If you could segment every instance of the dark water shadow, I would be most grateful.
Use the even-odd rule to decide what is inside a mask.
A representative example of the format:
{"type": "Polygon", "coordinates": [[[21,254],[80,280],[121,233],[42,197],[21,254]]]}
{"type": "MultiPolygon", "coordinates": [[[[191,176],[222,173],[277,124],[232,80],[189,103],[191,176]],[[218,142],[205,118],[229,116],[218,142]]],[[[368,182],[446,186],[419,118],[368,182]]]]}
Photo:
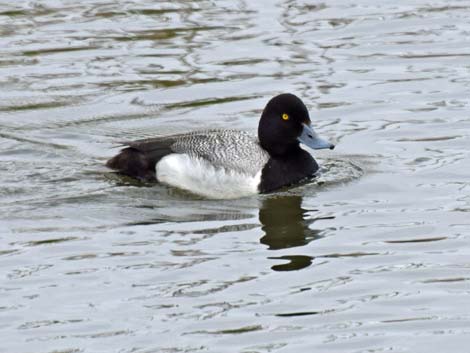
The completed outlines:
{"type": "MultiPolygon", "coordinates": [[[[268,198],[263,200],[259,213],[259,220],[262,225],[262,230],[266,233],[260,240],[261,243],[267,245],[269,250],[278,250],[296,247],[302,247],[314,240],[321,238],[322,229],[317,229],[309,227],[316,221],[322,219],[334,219],[334,217],[310,218],[309,213],[316,210],[309,210],[302,208],[302,197],[298,195],[288,195],[268,198]]],[[[271,268],[276,271],[285,271],[298,270],[310,266],[314,258],[307,255],[287,255],[289,256],[269,257],[271,259],[279,259],[288,261],[288,263],[280,265],[275,265],[271,268]]]]}
{"type": "MultiPolygon", "coordinates": [[[[275,271],[291,271],[306,268],[312,264],[314,257],[304,253],[296,253],[282,254],[280,250],[304,247],[314,240],[322,238],[325,228],[316,228],[312,225],[319,220],[335,219],[334,216],[315,217],[317,209],[302,208],[303,194],[284,193],[234,200],[206,200],[190,193],[169,187],[158,187],[153,183],[149,184],[136,182],[129,178],[120,176],[118,185],[124,187],[133,186],[129,191],[126,187],[125,194],[134,193],[139,202],[131,207],[151,216],[125,223],[129,226],[145,226],[168,222],[186,223],[197,222],[205,223],[216,221],[216,224],[209,224],[199,227],[193,224],[189,229],[180,229],[164,232],[168,235],[174,232],[180,234],[202,234],[206,236],[211,236],[228,232],[240,232],[258,228],[260,224],[264,234],[260,239],[260,243],[266,245],[270,251],[276,251],[275,255],[267,258],[281,262],[270,267],[275,271]],[[256,204],[259,208],[258,215],[259,223],[253,219],[253,214],[250,210],[256,210],[256,204]],[[234,224],[220,224],[220,221],[238,221],[234,224]],[[145,191],[145,198],[142,193],[142,187],[145,191]]],[[[319,257],[330,257],[325,255],[319,257]]]]}

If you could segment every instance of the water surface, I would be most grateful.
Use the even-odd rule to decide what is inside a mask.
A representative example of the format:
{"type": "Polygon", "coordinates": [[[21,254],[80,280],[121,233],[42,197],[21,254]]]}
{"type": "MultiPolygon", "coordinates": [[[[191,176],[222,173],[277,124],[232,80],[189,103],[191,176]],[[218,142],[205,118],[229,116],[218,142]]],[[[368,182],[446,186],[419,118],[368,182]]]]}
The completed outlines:
{"type": "Polygon", "coordinates": [[[0,327],[2,352],[290,352],[467,352],[470,335],[470,181],[470,63],[470,4],[465,1],[344,1],[322,2],[281,0],[277,1],[84,1],[49,0],[43,1],[0,1],[0,327]],[[118,151],[116,141],[209,127],[232,128],[256,131],[259,114],[270,97],[281,92],[294,92],[306,102],[318,133],[336,142],[336,150],[316,153],[324,172],[318,181],[269,195],[225,201],[206,200],[162,185],[144,185],[108,172],[102,164],[118,151]]]}

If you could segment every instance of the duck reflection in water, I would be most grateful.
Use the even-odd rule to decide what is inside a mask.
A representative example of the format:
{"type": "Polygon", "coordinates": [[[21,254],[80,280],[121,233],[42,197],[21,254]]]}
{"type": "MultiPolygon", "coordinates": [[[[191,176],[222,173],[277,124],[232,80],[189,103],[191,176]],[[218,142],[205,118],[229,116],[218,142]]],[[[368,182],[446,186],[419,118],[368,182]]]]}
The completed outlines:
{"type": "MultiPolygon", "coordinates": [[[[322,230],[318,229],[311,229],[309,226],[319,219],[331,219],[335,217],[309,218],[308,213],[315,210],[306,210],[301,207],[302,200],[301,196],[291,195],[289,196],[269,197],[264,200],[260,209],[259,215],[259,219],[262,225],[262,230],[266,233],[259,241],[268,246],[270,250],[277,250],[295,247],[303,246],[316,239],[320,238],[322,230]]],[[[290,261],[286,264],[272,266],[272,269],[278,271],[285,271],[298,270],[307,267],[312,263],[313,257],[305,255],[288,255],[277,257],[270,257],[270,259],[278,259],[290,261]]]]}

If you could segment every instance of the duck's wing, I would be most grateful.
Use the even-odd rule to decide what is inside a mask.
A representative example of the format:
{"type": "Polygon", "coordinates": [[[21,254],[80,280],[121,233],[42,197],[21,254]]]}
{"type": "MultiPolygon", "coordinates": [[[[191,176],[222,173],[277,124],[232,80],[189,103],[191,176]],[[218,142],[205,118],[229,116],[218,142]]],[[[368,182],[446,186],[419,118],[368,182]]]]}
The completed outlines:
{"type": "Polygon", "coordinates": [[[261,148],[256,138],[247,132],[235,130],[205,130],[141,140],[123,143],[127,148],[123,149],[119,154],[108,161],[107,166],[123,173],[140,179],[155,180],[155,167],[159,160],[170,153],[184,153],[194,157],[205,159],[215,166],[253,175],[260,171],[269,158],[267,152],[261,148]]]}
{"type": "Polygon", "coordinates": [[[260,171],[269,158],[268,154],[259,144],[257,138],[247,132],[236,130],[208,130],[178,136],[172,146],[172,150],[177,153],[185,153],[196,157],[205,159],[215,166],[248,174],[253,175],[260,171]]]}

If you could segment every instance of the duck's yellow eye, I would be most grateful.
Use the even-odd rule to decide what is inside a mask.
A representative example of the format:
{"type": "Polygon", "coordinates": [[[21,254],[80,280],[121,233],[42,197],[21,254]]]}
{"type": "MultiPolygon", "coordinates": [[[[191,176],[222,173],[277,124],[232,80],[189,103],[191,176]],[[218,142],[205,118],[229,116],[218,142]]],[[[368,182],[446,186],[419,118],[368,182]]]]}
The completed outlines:
{"type": "Polygon", "coordinates": [[[289,115],[285,113],[282,115],[282,119],[286,121],[289,120],[289,115]]]}

